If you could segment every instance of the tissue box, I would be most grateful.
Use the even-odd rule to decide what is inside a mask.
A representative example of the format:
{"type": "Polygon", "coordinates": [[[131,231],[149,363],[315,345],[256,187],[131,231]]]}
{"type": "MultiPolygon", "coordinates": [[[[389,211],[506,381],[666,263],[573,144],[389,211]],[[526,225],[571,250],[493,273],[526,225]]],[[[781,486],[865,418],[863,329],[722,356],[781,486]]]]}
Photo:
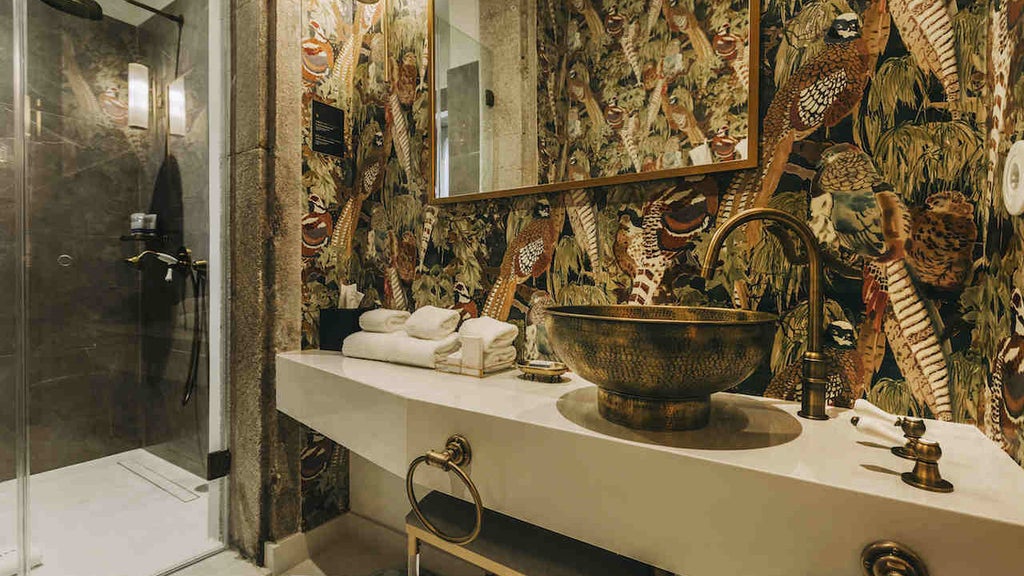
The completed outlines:
{"type": "Polygon", "coordinates": [[[341,351],[343,342],[346,337],[360,330],[358,318],[364,313],[373,308],[353,308],[351,309],[320,309],[319,314],[319,348],[322,350],[341,351]]]}

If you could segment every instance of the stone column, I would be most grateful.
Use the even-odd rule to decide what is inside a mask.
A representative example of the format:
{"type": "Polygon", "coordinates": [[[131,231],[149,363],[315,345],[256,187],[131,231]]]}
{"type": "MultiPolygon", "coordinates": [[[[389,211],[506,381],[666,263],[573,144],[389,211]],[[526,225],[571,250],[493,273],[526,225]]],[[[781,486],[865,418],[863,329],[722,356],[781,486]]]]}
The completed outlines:
{"type": "Polygon", "coordinates": [[[275,353],[301,347],[301,217],[302,211],[300,114],[276,114],[301,101],[301,54],[296,48],[300,35],[301,3],[296,0],[231,0],[231,180],[229,206],[230,260],[228,314],[230,341],[228,353],[232,464],[230,479],[229,542],[246,556],[262,563],[262,543],[298,532],[300,519],[299,470],[298,465],[301,437],[297,423],[277,413],[275,397],[275,353]]]}

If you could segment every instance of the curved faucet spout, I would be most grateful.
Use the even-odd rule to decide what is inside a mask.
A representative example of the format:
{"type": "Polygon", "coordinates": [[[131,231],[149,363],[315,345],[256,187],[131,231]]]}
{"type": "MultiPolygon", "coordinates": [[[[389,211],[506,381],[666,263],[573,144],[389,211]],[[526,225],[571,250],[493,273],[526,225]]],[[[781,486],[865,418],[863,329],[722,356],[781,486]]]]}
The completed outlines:
{"type": "Polygon", "coordinates": [[[807,254],[810,271],[809,302],[809,338],[803,360],[803,383],[800,416],[811,419],[824,420],[828,418],[825,412],[825,390],[827,379],[827,367],[823,353],[823,323],[824,309],[822,257],[813,232],[802,220],[784,211],[766,208],[759,208],[742,212],[731,218],[719,227],[712,236],[703,262],[701,274],[706,281],[711,279],[727,236],[738,227],[756,220],[770,221],[779,224],[793,232],[804,246],[807,254]]]}
{"type": "Polygon", "coordinates": [[[140,267],[143,259],[148,256],[156,258],[168,266],[177,266],[181,265],[181,261],[176,257],[166,253],[150,250],[146,250],[133,257],[125,259],[125,262],[137,267],[140,267]]]}

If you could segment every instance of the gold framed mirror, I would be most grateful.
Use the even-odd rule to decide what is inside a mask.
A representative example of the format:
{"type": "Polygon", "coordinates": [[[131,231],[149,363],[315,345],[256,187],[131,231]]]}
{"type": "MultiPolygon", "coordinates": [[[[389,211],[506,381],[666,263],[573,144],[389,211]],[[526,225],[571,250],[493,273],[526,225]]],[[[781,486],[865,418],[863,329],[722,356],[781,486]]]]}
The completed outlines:
{"type": "Polygon", "coordinates": [[[435,204],[595,187],[749,168],[757,166],[759,7],[746,0],[428,0],[431,180],[430,197],[435,204]]]}

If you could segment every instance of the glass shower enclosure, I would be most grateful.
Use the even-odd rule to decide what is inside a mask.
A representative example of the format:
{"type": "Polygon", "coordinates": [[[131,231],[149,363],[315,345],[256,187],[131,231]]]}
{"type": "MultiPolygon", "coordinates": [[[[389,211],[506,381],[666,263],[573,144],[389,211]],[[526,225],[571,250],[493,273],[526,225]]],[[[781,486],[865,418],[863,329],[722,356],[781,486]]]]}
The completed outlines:
{"type": "Polygon", "coordinates": [[[228,31],[227,0],[0,0],[0,567],[0,576],[137,576],[167,573],[223,549],[227,485],[213,461],[226,444],[223,385],[223,197],[226,156],[228,31]]]}

